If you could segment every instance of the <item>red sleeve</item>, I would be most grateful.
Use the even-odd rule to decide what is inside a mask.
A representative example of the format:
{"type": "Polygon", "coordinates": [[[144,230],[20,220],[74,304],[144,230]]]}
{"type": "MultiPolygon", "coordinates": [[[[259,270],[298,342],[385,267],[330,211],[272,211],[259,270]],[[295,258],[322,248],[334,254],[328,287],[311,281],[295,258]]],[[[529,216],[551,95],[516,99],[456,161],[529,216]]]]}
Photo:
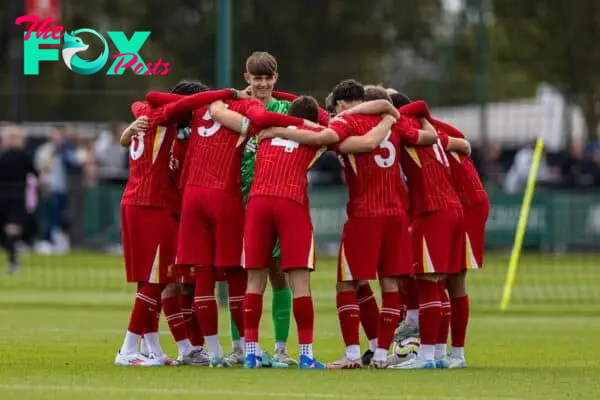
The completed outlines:
{"type": "Polygon", "coordinates": [[[275,126],[280,126],[301,125],[305,122],[302,118],[290,116],[273,112],[268,112],[262,104],[255,104],[246,109],[246,116],[250,121],[253,124],[260,128],[275,126]]]}
{"type": "Polygon", "coordinates": [[[419,129],[413,126],[411,118],[406,117],[405,115],[401,115],[400,119],[397,122],[393,127],[393,129],[400,137],[401,141],[406,142],[411,145],[416,145],[418,141],[419,137],[419,129]]]}
{"type": "Polygon", "coordinates": [[[299,97],[295,95],[290,93],[279,91],[272,91],[272,96],[277,99],[282,100],[293,102],[294,100],[298,98],[299,97]]]}
{"type": "Polygon", "coordinates": [[[166,120],[170,120],[179,115],[187,113],[216,101],[231,98],[233,92],[229,89],[224,89],[220,90],[200,92],[190,96],[185,96],[175,103],[170,103],[165,106],[164,113],[166,120]]]}
{"type": "Polygon", "coordinates": [[[131,110],[136,119],[143,115],[147,114],[148,108],[149,108],[148,103],[141,101],[135,101],[131,106],[131,110]]]}
{"type": "Polygon", "coordinates": [[[260,132],[262,129],[258,126],[254,124],[250,123],[250,124],[247,131],[246,136],[249,137],[257,136],[260,132]]]}
{"type": "Polygon", "coordinates": [[[319,108],[318,111],[318,121],[319,125],[324,126],[328,126],[330,118],[328,113],[325,109],[319,108]]]}
{"type": "Polygon", "coordinates": [[[460,138],[464,138],[465,137],[463,133],[455,127],[454,126],[442,121],[435,119],[432,118],[432,122],[435,128],[439,130],[443,130],[445,134],[446,134],[452,137],[460,138]]]}
{"type": "Polygon", "coordinates": [[[333,130],[337,134],[339,139],[338,143],[342,142],[350,136],[351,136],[354,130],[354,125],[352,119],[348,118],[348,116],[340,116],[342,117],[337,117],[331,120],[329,124],[329,128],[333,130]]]}
{"type": "Polygon", "coordinates": [[[439,139],[443,149],[446,150],[448,146],[449,142],[449,136],[446,132],[445,130],[436,128],[438,135],[439,139]]]}
{"type": "Polygon", "coordinates": [[[157,91],[152,91],[147,93],[146,97],[146,101],[150,104],[155,107],[165,105],[170,103],[175,102],[185,97],[185,96],[177,94],[161,92],[157,91]]]}
{"type": "Polygon", "coordinates": [[[432,118],[430,112],[427,105],[424,101],[420,100],[419,101],[415,101],[399,108],[398,111],[403,114],[414,117],[424,117],[431,121],[432,118]]]}

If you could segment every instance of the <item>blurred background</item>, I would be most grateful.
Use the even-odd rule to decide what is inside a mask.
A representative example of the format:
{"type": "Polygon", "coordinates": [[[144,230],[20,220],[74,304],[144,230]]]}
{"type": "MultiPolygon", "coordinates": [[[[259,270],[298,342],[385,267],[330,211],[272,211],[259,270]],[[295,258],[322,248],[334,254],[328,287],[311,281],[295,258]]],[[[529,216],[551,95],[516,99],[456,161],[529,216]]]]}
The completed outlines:
{"type": "MultiPolygon", "coordinates": [[[[487,227],[488,258],[484,270],[471,275],[471,292],[476,299],[475,307],[496,309],[499,302],[536,137],[543,136],[546,146],[525,238],[525,246],[511,307],[540,310],[577,306],[600,312],[600,145],[598,141],[600,113],[600,52],[595,50],[600,32],[600,2],[593,0],[564,1],[560,0],[313,0],[272,2],[264,0],[87,0],[25,0],[0,3],[0,59],[4,60],[0,75],[0,122],[21,125],[26,135],[26,148],[40,174],[22,242],[22,269],[17,275],[0,275],[0,289],[13,300],[23,288],[71,294],[91,287],[108,294],[126,291],[120,257],[119,201],[127,178],[128,152],[117,144],[121,129],[132,120],[130,104],[151,89],[167,89],[181,79],[199,79],[215,87],[245,87],[242,77],[246,57],[254,50],[269,51],[278,58],[280,77],[277,87],[283,91],[316,96],[321,102],[339,80],[352,77],[364,83],[381,83],[428,102],[435,116],[459,127],[473,144],[473,157],[490,194],[492,210],[487,227]],[[69,31],[90,27],[107,37],[106,31],[124,31],[128,38],[136,31],[152,32],[138,54],[147,62],[168,61],[172,69],[167,75],[135,76],[130,69],[120,76],[106,75],[109,66],[88,77],[71,72],[62,62],[41,62],[39,75],[23,75],[23,26],[14,25],[15,18],[28,14],[53,17],[52,26],[62,25],[69,31]],[[53,153],[66,142],[74,151],[69,167],[57,172],[53,153]],[[57,187],[56,173],[64,178],[57,187]]],[[[331,269],[345,215],[346,192],[336,157],[327,154],[310,172],[312,213],[322,261],[331,269]]],[[[84,56],[93,60],[102,52],[91,35],[81,34],[83,41],[92,44],[84,56]]],[[[108,39],[111,56],[119,52],[108,39]]]]}

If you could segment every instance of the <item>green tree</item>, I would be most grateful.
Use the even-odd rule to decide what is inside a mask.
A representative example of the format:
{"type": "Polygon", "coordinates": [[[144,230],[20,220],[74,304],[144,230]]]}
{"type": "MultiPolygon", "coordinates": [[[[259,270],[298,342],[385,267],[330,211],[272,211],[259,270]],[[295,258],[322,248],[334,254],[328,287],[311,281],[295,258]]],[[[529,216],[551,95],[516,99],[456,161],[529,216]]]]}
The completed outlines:
{"type": "Polygon", "coordinates": [[[548,82],[559,89],[569,101],[580,106],[585,119],[588,139],[598,141],[598,125],[600,120],[600,53],[596,50],[598,37],[600,37],[600,2],[593,0],[564,1],[560,0],[501,0],[494,2],[493,8],[496,25],[506,39],[503,50],[500,54],[501,60],[506,63],[517,66],[538,81],[548,82]]]}

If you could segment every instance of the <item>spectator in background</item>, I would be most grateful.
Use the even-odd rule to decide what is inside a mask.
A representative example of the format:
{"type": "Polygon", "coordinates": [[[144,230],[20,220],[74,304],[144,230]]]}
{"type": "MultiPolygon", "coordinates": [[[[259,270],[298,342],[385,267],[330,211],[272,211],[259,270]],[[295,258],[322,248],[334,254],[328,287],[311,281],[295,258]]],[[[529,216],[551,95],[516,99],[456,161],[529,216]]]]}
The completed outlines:
{"type": "Polygon", "coordinates": [[[586,164],[585,173],[589,178],[585,181],[591,181],[591,184],[588,186],[600,187],[600,145],[596,144],[592,145],[590,149],[590,158],[586,164]]]}
{"type": "Polygon", "coordinates": [[[580,140],[574,140],[571,144],[568,150],[564,150],[558,153],[555,160],[554,165],[549,167],[550,179],[553,187],[563,188],[567,187],[588,187],[594,184],[594,178],[590,172],[590,162],[584,158],[585,148],[584,142],[580,140]]]}
{"type": "Polygon", "coordinates": [[[8,260],[7,271],[14,274],[20,266],[17,254],[17,244],[23,231],[26,214],[26,192],[27,176],[36,174],[31,157],[25,152],[25,135],[23,130],[16,126],[9,126],[3,128],[0,134],[0,222],[2,243],[8,254],[8,260]]]}
{"type": "Polygon", "coordinates": [[[308,173],[308,180],[309,186],[320,186],[343,185],[343,174],[340,163],[336,155],[332,152],[327,152],[318,159],[308,173]]]}
{"type": "Polygon", "coordinates": [[[483,181],[484,181],[486,185],[498,189],[502,189],[504,185],[504,172],[501,161],[500,161],[502,153],[502,148],[499,143],[491,142],[486,148],[482,150],[483,155],[476,165],[483,181]]]}
{"type": "Polygon", "coordinates": [[[120,145],[120,132],[122,131],[116,124],[112,124],[111,132],[106,132],[101,134],[94,147],[94,155],[97,162],[97,177],[100,184],[122,186],[126,183],[128,175],[128,150],[120,145]]]}
{"type": "Polygon", "coordinates": [[[41,184],[49,198],[48,221],[43,240],[39,250],[44,253],[64,253],[70,251],[70,242],[66,230],[68,199],[68,173],[78,171],[81,165],[77,157],[77,150],[73,141],[73,137],[67,138],[64,132],[59,129],[55,128],[50,131],[50,140],[39,148],[35,156],[35,164],[40,172],[41,184]]]}
{"type": "MultiPolygon", "coordinates": [[[[533,159],[533,153],[535,145],[535,142],[532,143],[524,147],[517,152],[512,165],[506,175],[504,186],[506,192],[511,194],[522,193],[525,189],[531,166],[533,159]]],[[[548,167],[544,156],[540,163],[537,178],[538,183],[547,181],[548,175],[548,167]]]]}

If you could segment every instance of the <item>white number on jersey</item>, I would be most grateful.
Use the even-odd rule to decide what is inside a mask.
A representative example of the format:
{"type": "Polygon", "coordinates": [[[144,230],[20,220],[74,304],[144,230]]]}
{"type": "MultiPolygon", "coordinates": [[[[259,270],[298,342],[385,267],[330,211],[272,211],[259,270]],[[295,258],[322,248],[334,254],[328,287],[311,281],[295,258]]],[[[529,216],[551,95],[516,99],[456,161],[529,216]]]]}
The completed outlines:
{"type": "Polygon", "coordinates": [[[198,128],[198,134],[202,137],[208,137],[212,136],[220,129],[222,125],[218,122],[213,120],[211,115],[209,111],[207,110],[203,116],[202,119],[206,121],[213,121],[213,123],[209,128],[202,126],[198,128]]]}
{"type": "Polygon", "coordinates": [[[432,145],[433,150],[435,154],[436,160],[446,167],[449,167],[449,162],[440,140],[439,139],[437,143],[432,145]]]}
{"type": "Polygon", "coordinates": [[[130,152],[130,156],[132,160],[138,160],[142,155],[144,151],[144,133],[142,132],[132,136],[131,140],[132,140],[129,148],[130,152]]]}
{"type": "Polygon", "coordinates": [[[380,148],[388,151],[389,155],[385,158],[380,155],[375,155],[374,160],[378,167],[383,168],[387,168],[391,167],[394,163],[396,158],[396,150],[393,144],[389,140],[392,132],[390,129],[387,134],[379,146],[380,148]]]}
{"type": "MultiPolygon", "coordinates": [[[[202,119],[206,121],[213,121],[213,125],[208,128],[204,127],[199,127],[198,130],[198,134],[202,137],[209,137],[214,135],[222,126],[219,122],[213,120],[209,110],[207,108],[207,110],[203,116],[202,119]]],[[[225,107],[228,108],[228,104],[225,104],[225,107]]]]}
{"type": "MultiPolygon", "coordinates": [[[[284,147],[286,152],[292,152],[299,147],[299,143],[295,141],[278,137],[274,138],[272,138],[270,144],[273,146],[277,146],[284,147]]],[[[294,126],[289,126],[286,128],[295,130],[298,128],[294,126]]]]}

